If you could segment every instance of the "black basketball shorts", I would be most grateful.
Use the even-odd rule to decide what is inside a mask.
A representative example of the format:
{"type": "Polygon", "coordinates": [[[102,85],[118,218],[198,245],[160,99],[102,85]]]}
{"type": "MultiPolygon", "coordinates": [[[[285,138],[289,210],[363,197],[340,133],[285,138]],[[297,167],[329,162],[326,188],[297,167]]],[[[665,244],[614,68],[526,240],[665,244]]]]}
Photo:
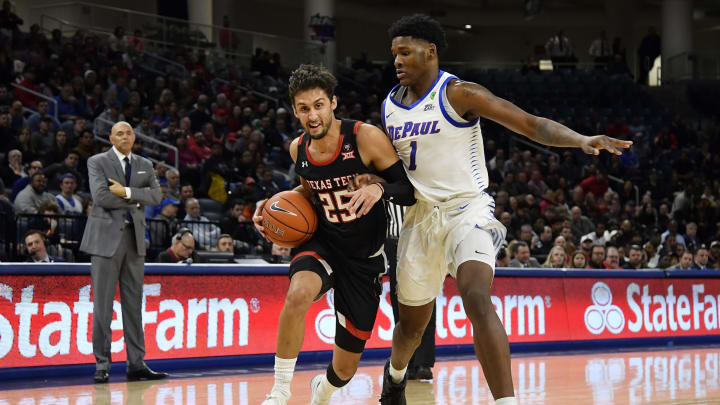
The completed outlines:
{"type": "Polygon", "coordinates": [[[378,309],[382,288],[380,277],[387,269],[387,260],[382,246],[377,253],[367,258],[356,258],[347,256],[330,248],[327,244],[316,238],[293,250],[294,257],[290,265],[289,278],[299,271],[312,271],[322,278],[322,288],[316,299],[320,299],[330,288],[334,288],[334,307],[336,318],[335,344],[342,349],[355,353],[361,353],[372,332],[378,309]]]}

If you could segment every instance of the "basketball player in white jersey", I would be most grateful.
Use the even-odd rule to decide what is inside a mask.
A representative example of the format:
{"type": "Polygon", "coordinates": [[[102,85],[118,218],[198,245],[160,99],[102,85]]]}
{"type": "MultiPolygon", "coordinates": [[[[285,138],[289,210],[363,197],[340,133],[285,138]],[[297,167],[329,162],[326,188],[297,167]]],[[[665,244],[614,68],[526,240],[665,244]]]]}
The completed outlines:
{"type": "Polygon", "coordinates": [[[511,103],[495,96],[481,85],[464,81],[439,69],[438,54],[446,45],[445,34],[440,24],[427,16],[414,15],[401,18],[390,27],[391,49],[399,83],[384,100],[382,113],[386,130],[415,188],[416,204],[408,209],[399,239],[397,275],[400,320],[394,330],[391,359],[386,365],[380,404],[405,404],[406,371],[409,360],[419,343],[447,274],[456,278],[465,311],[473,326],[475,350],[496,403],[501,405],[516,404],[511,373],[508,338],[490,300],[496,253],[506,234],[506,228],[493,216],[494,200],[484,192],[488,182],[479,117],[488,118],[541,144],[559,147],[578,147],[588,154],[599,154],[602,149],[619,156],[619,148],[628,148],[632,143],[603,136],[583,136],[552,120],[530,115],[511,103]]]}

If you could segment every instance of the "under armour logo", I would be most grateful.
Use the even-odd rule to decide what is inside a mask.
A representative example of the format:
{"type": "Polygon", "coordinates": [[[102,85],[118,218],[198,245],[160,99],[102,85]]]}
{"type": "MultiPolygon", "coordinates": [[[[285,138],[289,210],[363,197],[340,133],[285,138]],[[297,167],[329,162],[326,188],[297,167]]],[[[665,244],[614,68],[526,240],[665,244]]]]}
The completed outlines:
{"type": "Polygon", "coordinates": [[[306,168],[304,167],[308,167],[308,162],[306,161],[302,161],[301,163],[301,167],[306,168]]]}
{"type": "Polygon", "coordinates": [[[432,104],[426,104],[424,107],[424,111],[430,111],[434,110],[434,105],[432,104]]]}
{"type": "Polygon", "coordinates": [[[345,151],[349,151],[351,149],[351,145],[349,144],[344,144],[343,148],[344,148],[345,151]]]}

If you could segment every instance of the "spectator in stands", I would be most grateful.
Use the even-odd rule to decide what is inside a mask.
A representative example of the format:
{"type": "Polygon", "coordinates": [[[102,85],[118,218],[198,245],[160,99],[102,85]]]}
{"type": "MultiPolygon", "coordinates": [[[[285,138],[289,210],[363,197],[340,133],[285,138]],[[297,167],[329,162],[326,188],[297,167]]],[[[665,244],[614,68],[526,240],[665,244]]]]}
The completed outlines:
{"type": "Polygon", "coordinates": [[[648,75],[653,65],[656,58],[660,55],[661,49],[661,41],[660,37],[656,32],[655,27],[648,27],[648,33],[642,40],[638,50],[638,61],[639,69],[638,67],[639,74],[637,83],[641,85],[648,85],[648,75]]]}
{"type": "Polygon", "coordinates": [[[675,240],[679,244],[685,246],[685,240],[683,236],[678,232],[678,223],[675,219],[671,219],[668,224],[668,229],[661,234],[661,243],[665,244],[665,240],[669,237],[675,240]]]}
{"type": "Polygon", "coordinates": [[[504,267],[508,267],[509,262],[509,258],[506,247],[503,247],[499,249],[498,254],[496,258],[496,268],[504,267]]]}
{"type": "Polygon", "coordinates": [[[228,234],[221,234],[218,238],[216,247],[215,251],[226,252],[234,252],[233,242],[233,238],[228,234]]]}
{"type": "Polygon", "coordinates": [[[597,244],[593,244],[590,257],[590,260],[588,264],[588,268],[593,269],[605,269],[607,268],[604,262],[606,253],[604,245],[597,244]]]}
{"type": "MultiPolygon", "coordinates": [[[[628,260],[623,267],[626,269],[641,269],[643,262],[643,250],[640,246],[636,245],[631,245],[628,255],[628,260]]],[[[692,262],[692,257],[690,258],[691,262],[692,262]]]]}
{"type": "Polygon", "coordinates": [[[538,257],[543,257],[547,256],[550,252],[553,246],[553,238],[552,227],[545,225],[543,229],[538,238],[534,238],[531,251],[532,255],[538,257]]]}
{"type": "Polygon", "coordinates": [[[606,36],[605,30],[601,30],[599,37],[593,40],[589,48],[588,53],[590,56],[594,58],[595,66],[596,69],[605,69],[605,68],[613,54],[613,51],[610,43],[606,36]]]}
{"type": "Polygon", "coordinates": [[[583,240],[587,237],[591,239],[593,244],[596,244],[604,246],[607,242],[609,238],[609,234],[606,230],[606,224],[601,221],[597,221],[595,225],[595,230],[592,232],[583,236],[581,239],[581,245],[583,240]]]}
{"type": "MultiPolygon", "coordinates": [[[[26,66],[22,76],[19,80],[19,85],[35,92],[41,92],[41,90],[35,82],[36,76],[34,67],[26,66]]],[[[21,105],[30,108],[36,108],[37,104],[37,97],[33,94],[28,92],[21,88],[15,88],[13,92],[15,100],[19,101],[21,105]]]]}
{"type": "Polygon", "coordinates": [[[12,193],[11,197],[12,201],[14,201],[18,193],[24,189],[29,183],[31,178],[35,173],[42,172],[43,168],[42,161],[36,160],[31,162],[28,168],[27,172],[28,176],[18,178],[12,185],[12,193]]]}
{"type": "Polygon", "coordinates": [[[55,197],[61,214],[66,215],[81,215],[83,212],[83,206],[82,201],[78,196],[74,194],[77,187],[76,177],[68,172],[62,178],[60,187],[62,192],[55,197]]]}
{"type": "Polygon", "coordinates": [[[558,246],[554,246],[550,251],[542,267],[547,268],[565,268],[567,256],[565,251],[562,247],[558,246]]]}
{"type": "Polygon", "coordinates": [[[513,257],[515,258],[508,263],[508,267],[513,268],[541,268],[540,263],[534,258],[530,256],[530,251],[528,245],[523,241],[519,241],[515,244],[513,257]]]}
{"type": "Polygon", "coordinates": [[[595,227],[592,222],[588,217],[583,215],[581,208],[577,206],[573,206],[570,211],[571,213],[571,220],[570,227],[574,236],[577,240],[593,231],[595,227]]]}
{"type": "MultiPolygon", "coordinates": [[[[84,115],[85,111],[82,105],[78,101],[73,94],[73,89],[71,83],[66,83],[62,86],[60,95],[56,96],[55,99],[57,103],[57,112],[58,116],[61,121],[74,120],[84,115]]],[[[50,109],[50,114],[54,114],[54,104],[50,109]]]]}
{"type": "Polygon", "coordinates": [[[608,246],[606,253],[605,263],[609,269],[621,269],[620,259],[620,255],[617,247],[613,246],[608,246]]]}
{"type": "MultiPolygon", "coordinates": [[[[30,136],[31,144],[35,154],[39,153],[41,154],[49,149],[53,145],[54,139],[54,131],[51,131],[51,124],[49,119],[45,118],[46,119],[41,120],[38,126],[37,131],[31,133],[30,136]]],[[[29,128],[23,128],[23,130],[30,132],[29,128]]]]}
{"type": "Polygon", "coordinates": [[[559,30],[557,34],[549,38],[545,45],[546,52],[551,58],[554,63],[567,63],[573,55],[572,45],[568,37],[564,35],[563,30],[559,30]]]}
{"type": "Polygon", "coordinates": [[[70,144],[68,141],[68,137],[65,131],[60,130],[55,133],[54,140],[53,144],[48,148],[43,156],[44,162],[49,165],[55,163],[62,161],[67,155],[67,154],[71,149],[70,144]]]}
{"type": "Polygon", "coordinates": [[[30,182],[17,196],[14,203],[15,212],[19,214],[36,214],[41,204],[44,202],[50,201],[55,202],[55,196],[46,191],[46,187],[47,183],[45,175],[41,172],[36,172],[31,178],[30,182]]]}
{"type": "Polygon", "coordinates": [[[32,142],[30,132],[28,128],[21,128],[14,143],[11,143],[11,149],[15,149],[19,150],[22,154],[22,161],[31,161],[37,159],[39,154],[37,149],[32,142]]]}
{"type": "Polygon", "coordinates": [[[113,35],[109,37],[109,41],[110,51],[117,53],[123,53],[128,44],[128,39],[125,35],[124,27],[118,25],[114,30],[113,35]]]}
{"type": "Polygon", "coordinates": [[[106,139],[109,135],[113,124],[120,121],[125,121],[125,117],[121,110],[121,105],[119,101],[115,101],[111,103],[110,102],[108,107],[95,119],[94,126],[94,134],[106,139]]]}
{"type": "Polygon", "coordinates": [[[680,258],[679,262],[675,265],[668,268],[668,270],[689,270],[693,269],[693,254],[689,251],[685,251],[680,258]]]}
{"type": "Polygon", "coordinates": [[[249,253],[263,252],[263,241],[255,231],[251,219],[251,215],[254,210],[249,208],[242,200],[236,200],[232,205],[228,215],[221,221],[220,225],[223,232],[232,236],[233,239],[247,245],[242,247],[249,253]]]}
{"type": "Polygon", "coordinates": [[[31,114],[27,121],[31,133],[35,132],[38,130],[41,120],[46,118],[50,121],[51,127],[50,131],[53,133],[57,132],[60,128],[60,123],[54,116],[50,115],[49,110],[50,112],[49,103],[47,100],[42,100],[37,103],[38,112],[31,114]]]}
{"type": "Polygon", "coordinates": [[[709,253],[707,247],[703,244],[698,247],[696,251],[694,256],[693,269],[702,270],[708,270],[709,253]]]}
{"type": "Polygon", "coordinates": [[[24,23],[22,19],[12,12],[12,6],[9,0],[4,0],[2,6],[2,10],[0,10],[0,32],[4,38],[10,37],[13,41],[13,44],[20,40],[21,33],[18,27],[24,23]]]}
{"type": "Polygon", "coordinates": [[[595,174],[588,177],[583,180],[580,184],[580,186],[586,194],[589,193],[593,194],[596,199],[602,198],[608,190],[609,186],[608,178],[606,173],[601,170],[597,170],[595,174]]]}
{"type": "Polygon", "coordinates": [[[142,31],[139,29],[135,29],[133,35],[133,37],[128,38],[128,44],[132,46],[137,50],[143,52],[141,51],[145,51],[145,43],[143,39],[142,38],[142,31]]]}
{"type": "Polygon", "coordinates": [[[188,228],[184,228],[177,231],[179,232],[172,237],[172,245],[166,250],[158,254],[156,262],[161,263],[176,263],[185,262],[192,257],[195,247],[195,241],[192,233],[188,228]]]}
{"type": "Polygon", "coordinates": [[[263,170],[262,174],[262,178],[256,189],[256,200],[260,200],[270,198],[275,194],[281,191],[280,187],[273,179],[273,169],[268,166],[263,170]]]}
{"type": "Polygon", "coordinates": [[[237,34],[229,29],[230,23],[229,16],[225,15],[223,17],[223,28],[219,32],[219,43],[222,49],[229,51],[234,51],[238,44],[237,34]]]}
{"type": "Polygon", "coordinates": [[[193,107],[189,114],[189,118],[191,123],[191,130],[193,133],[197,132],[201,130],[203,124],[211,121],[211,113],[207,106],[208,102],[208,98],[206,94],[202,94],[198,96],[196,104],[193,107]]]}
{"type": "Polygon", "coordinates": [[[150,233],[151,241],[156,245],[167,242],[170,236],[174,234],[177,228],[178,222],[177,215],[180,202],[171,198],[164,198],[158,206],[159,207],[160,213],[151,219],[164,222],[164,226],[150,226],[150,233]]]}
{"type": "Polygon", "coordinates": [[[78,141],[77,146],[73,149],[79,156],[82,160],[86,161],[90,157],[95,154],[99,152],[92,131],[85,129],[78,141]]]}
{"type": "Polygon", "coordinates": [[[7,160],[7,164],[0,169],[0,178],[2,178],[4,184],[10,185],[14,184],[16,180],[28,176],[23,165],[23,155],[21,151],[16,149],[8,151],[7,160]]]}
{"type": "Polygon", "coordinates": [[[45,236],[41,231],[32,229],[25,232],[24,241],[29,256],[26,262],[42,263],[65,262],[65,260],[56,256],[50,256],[47,251],[45,236]]]}
{"type": "Polygon", "coordinates": [[[273,243],[271,250],[271,263],[289,263],[292,257],[291,248],[283,247],[273,243]]]}
{"type": "Polygon", "coordinates": [[[178,170],[174,168],[171,168],[166,171],[165,176],[167,184],[167,197],[176,200],[180,201],[180,186],[179,188],[180,180],[180,174],[178,170]]]}
{"type": "Polygon", "coordinates": [[[583,269],[587,268],[587,257],[585,253],[581,250],[577,250],[572,254],[571,263],[571,267],[575,269],[583,269]]]}
{"type": "Polygon", "coordinates": [[[186,214],[183,220],[185,222],[182,224],[192,231],[194,238],[199,244],[201,249],[205,250],[209,250],[216,245],[217,239],[221,233],[220,228],[216,225],[211,223],[207,217],[201,215],[199,201],[195,198],[188,198],[185,203],[185,208],[186,214]]]}
{"type": "Polygon", "coordinates": [[[77,151],[71,150],[66,155],[62,162],[55,163],[45,168],[44,173],[47,177],[48,181],[48,188],[52,190],[59,190],[61,179],[65,174],[69,173],[76,177],[78,188],[82,189],[86,183],[85,179],[78,170],[78,166],[80,162],[80,156],[77,151]]]}

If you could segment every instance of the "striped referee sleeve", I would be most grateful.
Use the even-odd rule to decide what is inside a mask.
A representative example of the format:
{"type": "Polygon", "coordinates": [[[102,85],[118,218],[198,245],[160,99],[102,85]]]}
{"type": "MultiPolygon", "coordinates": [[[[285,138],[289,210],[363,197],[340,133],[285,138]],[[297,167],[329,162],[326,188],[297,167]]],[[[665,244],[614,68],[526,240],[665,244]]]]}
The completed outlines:
{"type": "Polygon", "coordinates": [[[397,205],[389,201],[386,201],[386,207],[388,214],[388,237],[391,238],[398,239],[400,231],[403,221],[405,215],[406,207],[404,206],[397,205]]]}

